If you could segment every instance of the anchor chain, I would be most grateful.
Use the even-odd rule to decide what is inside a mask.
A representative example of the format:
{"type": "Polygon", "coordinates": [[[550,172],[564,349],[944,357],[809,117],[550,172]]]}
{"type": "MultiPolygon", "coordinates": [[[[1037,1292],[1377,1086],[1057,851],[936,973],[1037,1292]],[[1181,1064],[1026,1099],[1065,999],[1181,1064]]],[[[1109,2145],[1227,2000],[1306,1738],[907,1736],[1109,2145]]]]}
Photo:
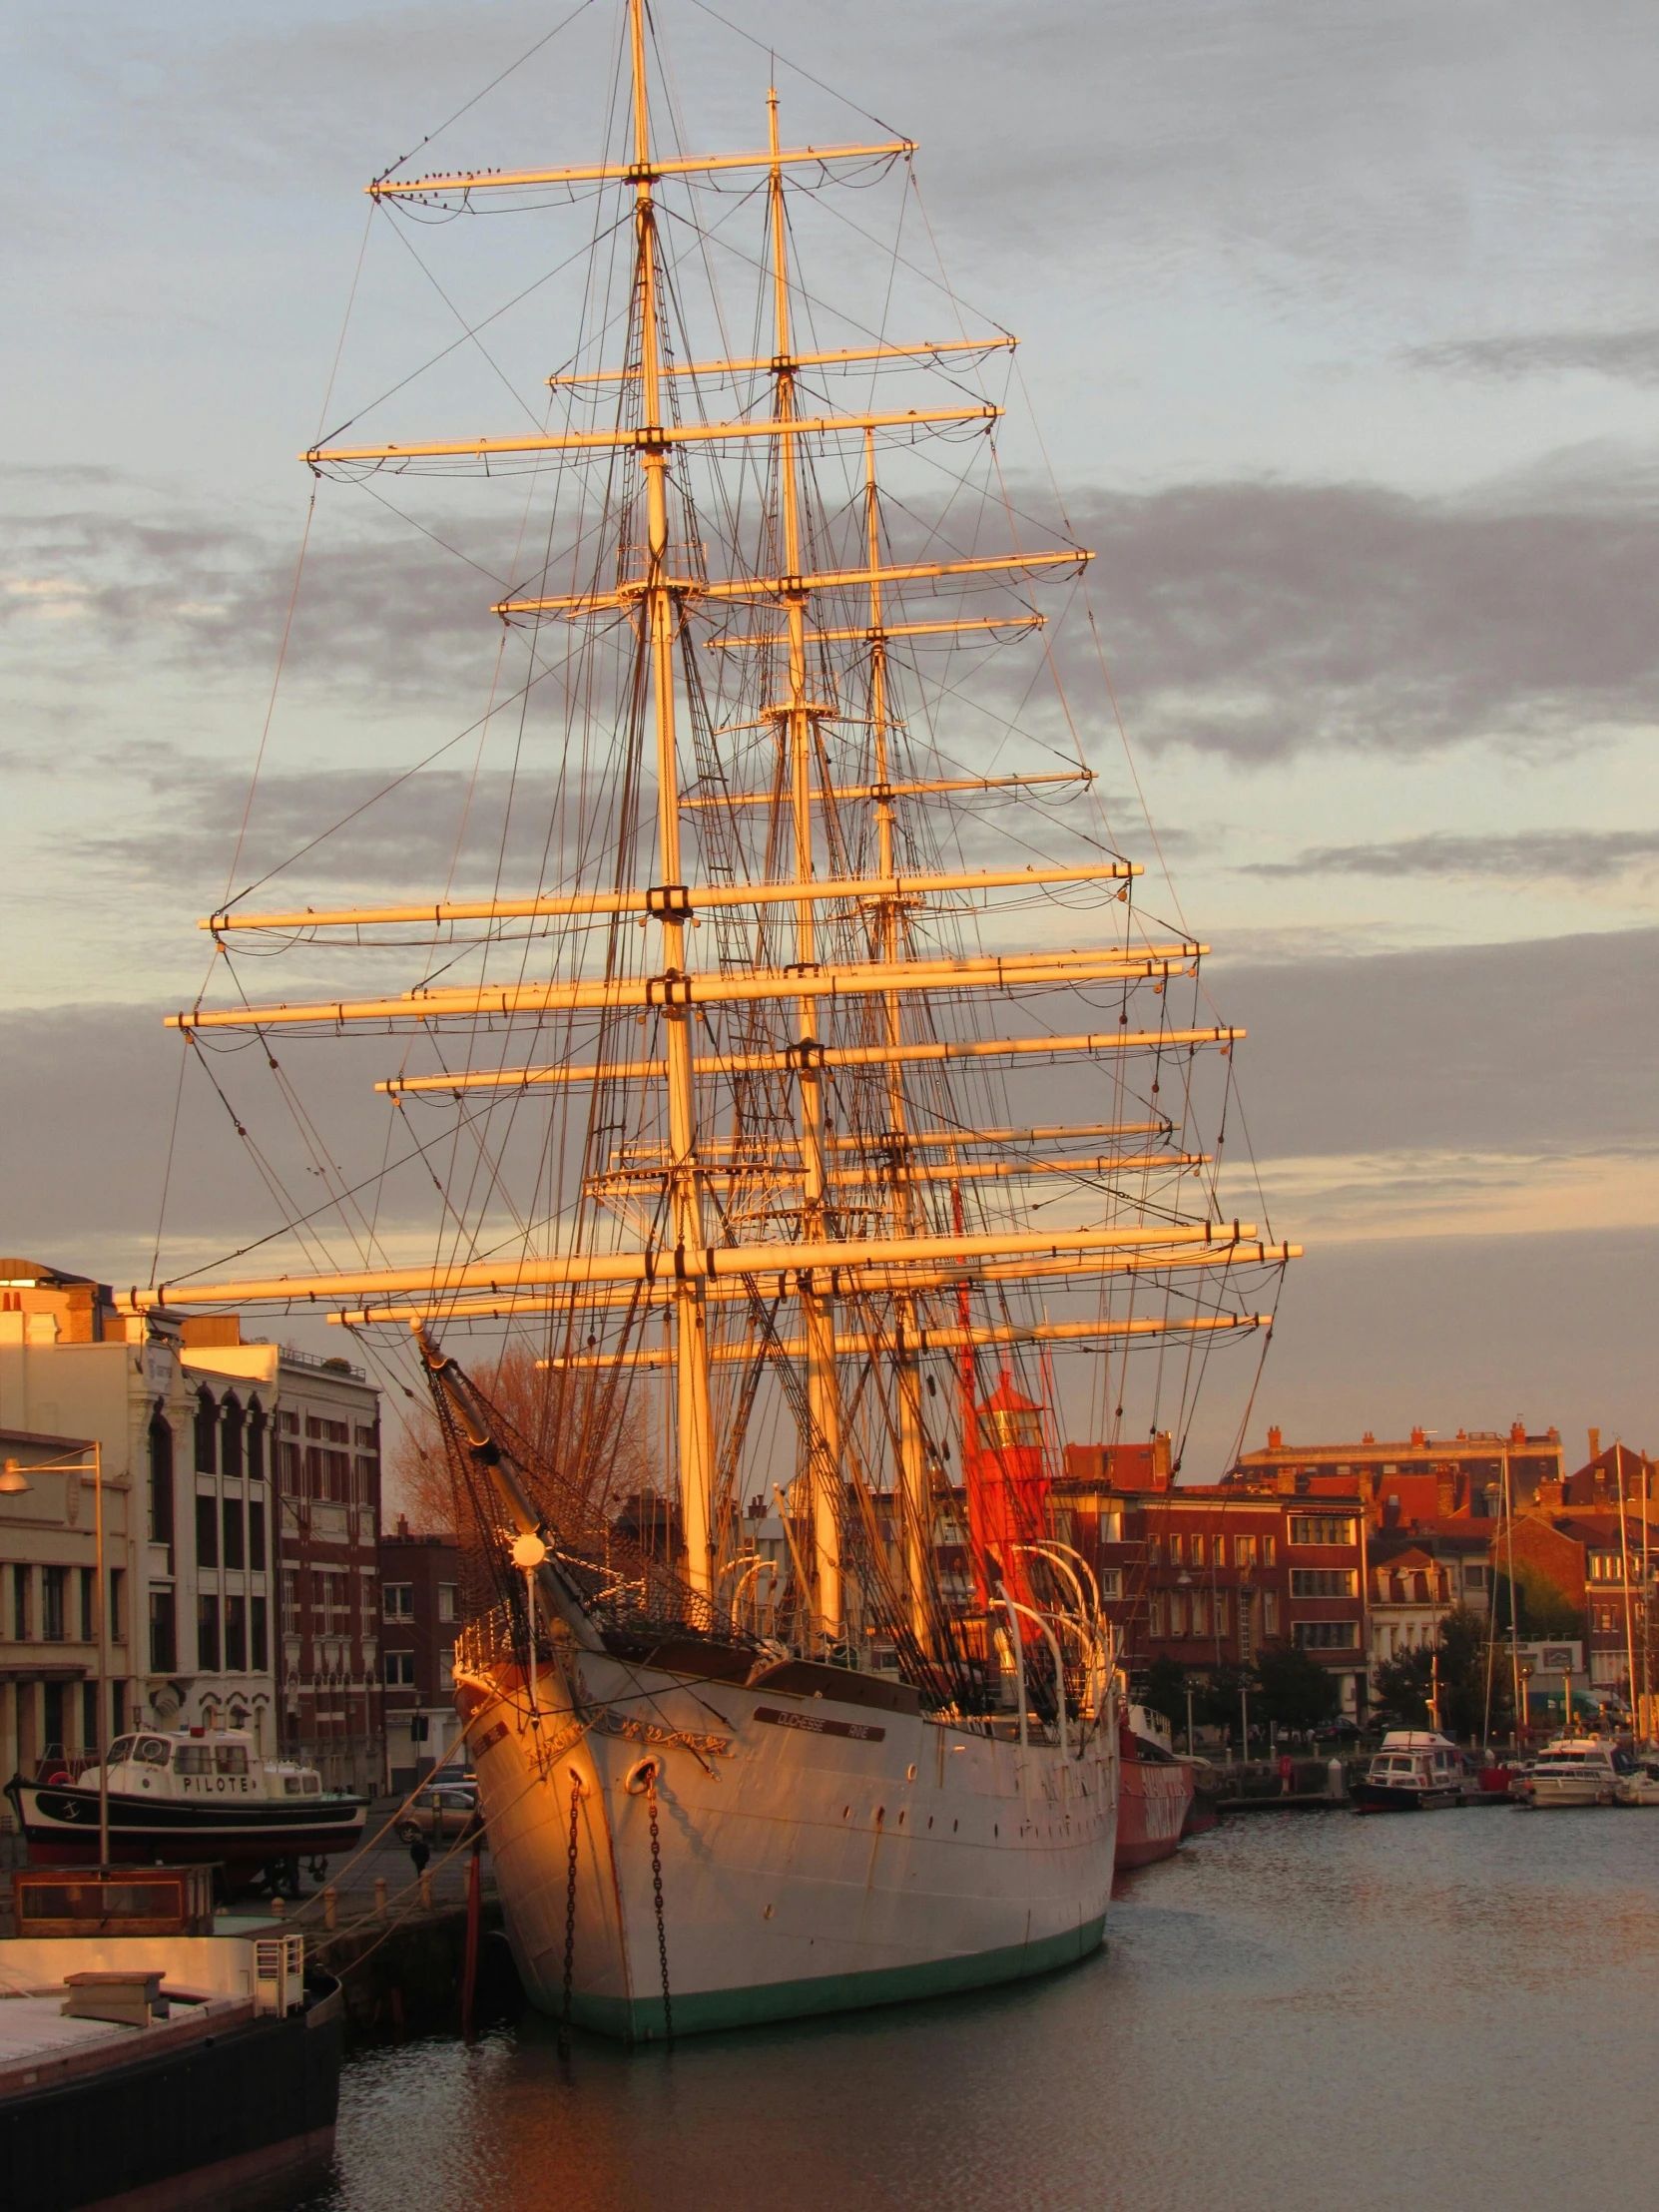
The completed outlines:
{"type": "Polygon", "coordinates": [[[573,1771],[571,1778],[571,1797],[567,1857],[567,1890],[564,1942],[562,2007],[558,2035],[558,2050],[561,2059],[568,2059],[570,2052],[569,2030],[571,2021],[579,1821],[579,1809],[582,1792],[581,1777],[573,1771]]]}
{"type": "Polygon", "coordinates": [[[665,1932],[656,1770],[654,1765],[647,1776],[647,1787],[655,1909],[665,2026],[665,2044],[671,2048],[673,2043],[672,2003],[665,1932]]]}

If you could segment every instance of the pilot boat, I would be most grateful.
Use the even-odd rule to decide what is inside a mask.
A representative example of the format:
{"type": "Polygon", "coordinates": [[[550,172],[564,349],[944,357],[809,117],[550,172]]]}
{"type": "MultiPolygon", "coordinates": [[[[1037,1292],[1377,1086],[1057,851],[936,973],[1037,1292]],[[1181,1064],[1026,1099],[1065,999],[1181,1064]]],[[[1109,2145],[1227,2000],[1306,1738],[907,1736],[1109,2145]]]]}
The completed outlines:
{"type": "MultiPolygon", "coordinates": [[[[111,1745],[108,1775],[110,1859],[115,1862],[210,1861],[224,1866],[228,1883],[239,1887],[263,1876],[276,1892],[297,1896],[299,1860],[320,1861],[350,1851],[359,1842],[367,1809],[364,1801],[323,1791],[318,1772],[285,1760],[262,1760],[251,1732],[194,1730],[127,1734],[111,1745]]],[[[73,1781],[14,1779],[5,1786],[27,1841],[31,1865],[94,1864],[99,1860],[100,1774],[95,1766],[73,1781]]]]}
{"type": "Polygon", "coordinates": [[[1537,1809],[1584,1806],[1610,1806],[1617,1802],[1620,1786],[1630,1772],[1630,1764],[1609,1738],[1561,1736],[1547,1744],[1515,1792],[1537,1809]]]}
{"type": "Polygon", "coordinates": [[[1453,1742],[1435,1731],[1388,1731],[1365,1775],[1354,1787],[1355,1809],[1360,1812],[1392,1812],[1437,1809],[1462,1803],[1462,1773],[1460,1757],[1453,1742]]]}

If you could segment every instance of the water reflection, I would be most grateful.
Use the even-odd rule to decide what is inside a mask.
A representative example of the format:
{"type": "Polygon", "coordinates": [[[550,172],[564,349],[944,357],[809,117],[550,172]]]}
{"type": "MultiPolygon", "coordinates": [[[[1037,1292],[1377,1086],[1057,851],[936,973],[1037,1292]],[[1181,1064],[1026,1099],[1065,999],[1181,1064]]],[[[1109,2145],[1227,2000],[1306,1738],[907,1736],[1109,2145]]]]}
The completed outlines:
{"type": "Polygon", "coordinates": [[[1340,2203],[1359,2212],[1502,2202],[1514,2212],[1573,2212],[1611,2188],[1641,2191],[1650,2161],[1642,2115],[1659,2014],[1659,1812],[1522,1813],[1501,1809],[1369,1820],[1338,1814],[1258,1816],[1229,1825],[1119,1889],[1107,1954],[1061,1976],[986,1995],[687,2042],[669,2057],[582,2041],[567,2069],[535,2017],[475,2048],[431,2041],[364,2055],[345,2070],[336,2179],[306,2212],[874,2212],[949,2204],[953,2212],[1293,2212],[1340,2203]]]}

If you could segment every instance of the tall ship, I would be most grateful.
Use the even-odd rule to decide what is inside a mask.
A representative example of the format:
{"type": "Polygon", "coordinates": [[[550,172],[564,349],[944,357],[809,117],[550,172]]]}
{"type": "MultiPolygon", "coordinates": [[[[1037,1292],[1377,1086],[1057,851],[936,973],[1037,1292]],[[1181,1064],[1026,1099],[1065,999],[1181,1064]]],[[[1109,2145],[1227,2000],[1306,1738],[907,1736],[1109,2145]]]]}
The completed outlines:
{"type": "MultiPolygon", "coordinates": [[[[929,237],[905,137],[795,144],[749,46],[718,85],[722,103],[754,96],[749,147],[699,152],[645,0],[622,0],[588,158],[573,165],[389,170],[370,185],[372,217],[418,253],[463,238],[494,271],[506,238],[582,277],[515,421],[490,434],[434,434],[408,378],[382,402],[379,437],[325,436],[305,462],[406,512],[429,490],[514,502],[516,579],[496,604],[503,654],[484,727],[508,749],[495,783],[473,772],[466,806],[500,805],[487,854],[380,903],[270,895],[275,867],[252,869],[214,915],[212,989],[175,1020],[225,1090],[240,1076],[297,1097],[306,1052],[375,1049],[380,1166],[355,1183],[319,1134],[281,1272],[203,1271],[133,1293],[139,1309],[327,1314],[429,1405],[467,1564],[454,1676],[513,1949],[531,1999],[554,2015],[635,2041],[987,1985],[1081,1960],[1103,1941],[1120,1810],[1121,1655],[1084,1531],[1054,1496],[1061,1425],[1189,1419],[1213,1354],[1241,1341],[1253,1372],[1288,1258],[1223,1190],[1237,1040],[1206,995],[1202,943],[1143,899],[1079,734],[1110,711],[1080,599],[1089,552],[1026,512],[1059,496],[1003,471],[1013,337],[965,317],[943,277],[917,277],[929,237]],[[344,979],[277,994],[273,963],[344,979]],[[898,324],[918,289],[948,330],[898,324]]],[[[496,331],[467,314],[487,393],[501,397],[496,331]]],[[[412,518],[442,544],[437,503],[412,518]]]]}

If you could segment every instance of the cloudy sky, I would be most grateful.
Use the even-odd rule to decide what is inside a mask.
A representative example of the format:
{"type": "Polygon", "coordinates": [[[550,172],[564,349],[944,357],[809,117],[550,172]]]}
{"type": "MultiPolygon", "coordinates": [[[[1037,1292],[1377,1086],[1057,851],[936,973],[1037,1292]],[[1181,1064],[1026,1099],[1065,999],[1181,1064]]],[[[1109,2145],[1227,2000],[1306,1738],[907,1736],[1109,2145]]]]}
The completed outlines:
{"type": "MultiPolygon", "coordinates": [[[[1217,995],[1253,1032],[1241,1076],[1277,1228],[1307,1241],[1255,1417],[1303,1433],[1550,1421],[1659,1441],[1649,1341],[1659,1230],[1655,994],[1659,891],[1654,529],[1659,498],[1659,20],[1649,6],[1075,0],[726,1],[660,0],[692,137],[752,142],[775,43],[788,136],[842,139],[880,124],[916,138],[927,223],[965,309],[1017,332],[1032,421],[1009,419],[1006,460],[1098,553],[1091,595],[1141,782],[1188,921],[1218,946],[1217,995]]],[[[223,893],[268,706],[311,484],[292,456],[511,286],[492,245],[465,295],[442,296],[359,189],[567,16],[573,3],[67,5],[10,18],[0,604],[7,864],[0,882],[9,1248],[120,1279],[148,1275],[179,1061],[156,1016],[202,979],[198,917],[223,893]]],[[[484,610],[514,563],[517,509],[456,505],[448,555],[359,491],[323,487],[251,833],[272,845],[467,726],[490,684],[497,635],[484,610]]],[[[615,24],[599,0],[434,146],[446,161],[499,165],[587,154],[615,24]]],[[[194,1102],[180,1231],[201,1251],[243,1242],[242,1183],[206,1096],[194,1102]]],[[[461,767],[445,755],[412,811],[352,843],[355,880],[382,887],[453,807],[461,767]]],[[[470,357],[422,387],[429,425],[510,426],[470,357]]],[[[1110,711],[1092,695],[1081,720],[1110,795],[1133,797],[1110,711]]],[[[534,267],[550,321],[571,298],[549,246],[534,267]]],[[[916,276],[918,314],[949,303],[916,276]]],[[[1153,860],[1131,810],[1119,833],[1153,860]]]]}

